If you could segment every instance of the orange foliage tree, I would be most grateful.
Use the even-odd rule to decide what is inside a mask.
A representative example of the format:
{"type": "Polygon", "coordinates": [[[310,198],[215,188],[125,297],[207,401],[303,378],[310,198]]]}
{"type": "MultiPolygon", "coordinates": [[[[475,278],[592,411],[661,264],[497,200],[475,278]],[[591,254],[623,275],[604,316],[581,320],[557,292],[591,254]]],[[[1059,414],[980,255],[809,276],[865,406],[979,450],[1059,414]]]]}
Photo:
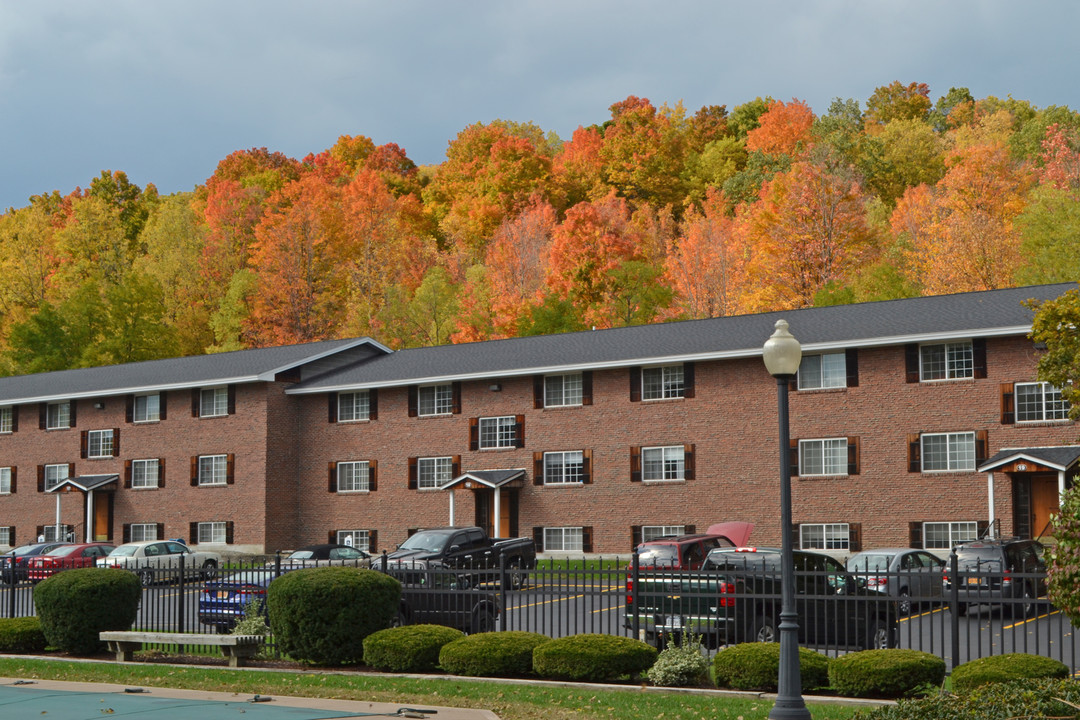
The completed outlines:
{"type": "Polygon", "coordinates": [[[746,138],[746,148],[748,152],[759,151],[773,155],[784,155],[795,156],[808,145],[811,139],[811,128],[815,120],[813,112],[805,102],[794,98],[790,103],[775,100],[770,103],[768,109],[759,119],[758,127],[749,131],[746,138]]]}

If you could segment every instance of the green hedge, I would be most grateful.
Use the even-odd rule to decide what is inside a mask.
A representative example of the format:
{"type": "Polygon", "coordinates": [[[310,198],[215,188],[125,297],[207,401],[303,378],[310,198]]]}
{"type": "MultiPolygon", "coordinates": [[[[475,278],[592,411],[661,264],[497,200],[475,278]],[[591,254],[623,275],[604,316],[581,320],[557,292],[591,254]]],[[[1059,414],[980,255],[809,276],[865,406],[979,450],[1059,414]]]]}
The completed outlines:
{"type": "Polygon", "coordinates": [[[363,645],[365,664],[380,670],[395,672],[429,672],[438,668],[440,661],[440,651],[446,645],[464,637],[463,633],[456,629],[438,625],[419,624],[384,629],[373,633],[365,638],[363,645]]]}
{"type": "Polygon", "coordinates": [[[951,677],[953,691],[957,693],[969,692],[975,688],[988,683],[1027,679],[1052,678],[1065,678],[1069,676],[1069,668],[1059,661],[1041,656],[1019,653],[1012,653],[973,660],[954,668],[951,677]]]}
{"type": "MultiPolygon", "coordinates": [[[[775,692],[778,687],[780,643],[743,643],[718,651],[713,660],[713,669],[717,687],[741,690],[756,690],[775,692]]],[[[802,691],[806,692],[828,686],[828,657],[807,648],[799,647],[800,675],[802,691]]]]}
{"type": "Polygon", "coordinates": [[[833,689],[841,695],[852,697],[898,698],[909,695],[915,690],[929,686],[940,686],[944,680],[946,667],[944,660],[932,654],[908,649],[879,649],[850,653],[833,658],[828,664],[828,678],[833,689]]]}
{"type": "Polygon", "coordinates": [[[36,586],[32,592],[41,627],[48,644],[64,651],[82,654],[96,653],[106,646],[99,639],[99,631],[128,630],[136,619],[142,594],[142,588],[137,576],[128,570],[99,568],[78,568],[54,574],[36,586]]]}
{"type": "Polygon", "coordinates": [[[473,634],[454,641],[442,647],[439,656],[439,665],[450,674],[480,677],[519,676],[533,674],[533,653],[536,647],[550,641],[548,637],[537,633],[522,631],[505,631],[473,634]]]}
{"type": "Polygon", "coordinates": [[[1010,718],[1075,718],[1078,713],[1075,705],[1080,705],[1080,683],[1070,679],[1041,679],[988,684],[964,695],[937,695],[917,700],[900,700],[897,704],[870,710],[860,710],[853,716],[853,720],[1004,720],[1010,718]]]}
{"type": "Polygon", "coordinates": [[[0,618],[0,652],[13,653],[34,653],[43,651],[48,645],[41,627],[39,617],[19,617],[17,618],[0,618]]]}
{"type": "Polygon", "coordinates": [[[540,677],[566,680],[599,682],[627,677],[637,678],[653,664],[658,654],[656,649],[636,639],[599,634],[580,634],[556,639],[536,647],[533,654],[533,668],[540,677]]]}

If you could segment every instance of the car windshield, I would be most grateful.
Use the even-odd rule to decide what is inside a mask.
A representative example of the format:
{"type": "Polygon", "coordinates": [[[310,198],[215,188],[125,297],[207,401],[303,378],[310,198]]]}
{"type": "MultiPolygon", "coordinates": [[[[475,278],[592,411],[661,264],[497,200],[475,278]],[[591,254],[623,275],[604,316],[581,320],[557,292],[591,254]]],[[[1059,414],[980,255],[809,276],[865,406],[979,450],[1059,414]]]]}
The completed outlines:
{"type": "Polygon", "coordinates": [[[674,566],[678,564],[678,556],[677,547],[673,545],[658,545],[649,545],[642,547],[639,553],[639,561],[640,565],[657,567],[674,566]]]}
{"type": "Polygon", "coordinates": [[[289,555],[286,559],[291,560],[306,560],[314,558],[314,551],[310,550],[296,550],[289,555]]]}
{"type": "Polygon", "coordinates": [[[114,557],[123,556],[134,556],[140,546],[122,546],[115,547],[108,555],[114,557]]]}
{"type": "Polygon", "coordinates": [[[709,554],[702,569],[737,570],[778,571],[781,566],[781,557],[779,553],[769,552],[714,551],[709,554]]]}
{"type": "Polygon", "coordinates": [[[881,572],[888,571],[893,558],[892,554],[868,553],[860,553],[852,557],[847,561],[846,568],[849,572],[881,572]]]}
{"type": "Polygon", "coordinates": [[[443,551],[448,540],[448,536],[421,532],[413,535],[406,539],[398,548],[402,550],[413,550],[437,553],[443,551]]]}
{"type": "Polygon", "coordinates": [[[27,545],[18,547],[6,554],[12,555],[17,557],[24,556],[31,554],[33,550],[38,546],[35,545],[27,545]]]}
{"type": "Polygon", "coordinates": [[[62,546],[42,554],[45,554],[57,557],[62,557],[70,555],[81,549],[81,546],[75,545],[69,546],[62,546]]]}
{"type": "Polygon", "coordinates": [[[993,547],[969,547],[958,549],[957,555],[959,566],[969,568],[980,566],[987,566],[1000,567],[1001,563],[1001,550],[993,547]]]}

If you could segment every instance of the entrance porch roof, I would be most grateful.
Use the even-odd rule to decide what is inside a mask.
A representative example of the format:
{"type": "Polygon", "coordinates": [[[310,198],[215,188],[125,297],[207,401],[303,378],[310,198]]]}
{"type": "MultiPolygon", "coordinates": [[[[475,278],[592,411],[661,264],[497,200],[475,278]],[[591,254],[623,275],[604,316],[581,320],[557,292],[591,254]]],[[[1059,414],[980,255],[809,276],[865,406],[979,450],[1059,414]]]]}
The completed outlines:
{"type": "Polygon", "coordinates": [[[1069,446],[1014,448],[1001,450],[978,467],[978,472],[992,472],[998,470],[1018,471],[1022,472],[1038,470],[1064,472],[1076,469],[1080,460],[1080,445],[1069,446]],[[1023,468],[1027,463],[1036,467],[1023,468]]]}

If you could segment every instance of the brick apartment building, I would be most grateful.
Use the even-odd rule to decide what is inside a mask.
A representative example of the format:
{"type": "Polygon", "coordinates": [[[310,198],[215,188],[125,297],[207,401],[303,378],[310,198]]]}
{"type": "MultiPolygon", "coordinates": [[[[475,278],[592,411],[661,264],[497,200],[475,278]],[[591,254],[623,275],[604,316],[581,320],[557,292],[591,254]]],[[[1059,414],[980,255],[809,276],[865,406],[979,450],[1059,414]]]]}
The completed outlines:
{"type": "Polygon", "coordinates": [[[1080,462],[1077,428],[1055,390],[1035,380],[1036,349],[1028,338],[1032,315],[1023,300],[1055,298],[1076,285],[1061,284],[397,351],[393,352],[368,337],[0,379],[0,545],[18,545],[45,534],[120,541],[173,536],[223,551],[262,552],[345,538],[374,551],[395,546],[415,527],[479,524],[498,535],[533,535],[544,552],[627,553],[636,540],[730,520],[753,521],[755,544],[779,544],[779,480],[775,381],[761,363],[762,346],[782,316],[803,346],[804,360],[790,393],[794,519],[799,546],[842,554],[864,547],[911,545],[942,549],[994,526],[999,533],[1038,537],[1080,462]]]}

